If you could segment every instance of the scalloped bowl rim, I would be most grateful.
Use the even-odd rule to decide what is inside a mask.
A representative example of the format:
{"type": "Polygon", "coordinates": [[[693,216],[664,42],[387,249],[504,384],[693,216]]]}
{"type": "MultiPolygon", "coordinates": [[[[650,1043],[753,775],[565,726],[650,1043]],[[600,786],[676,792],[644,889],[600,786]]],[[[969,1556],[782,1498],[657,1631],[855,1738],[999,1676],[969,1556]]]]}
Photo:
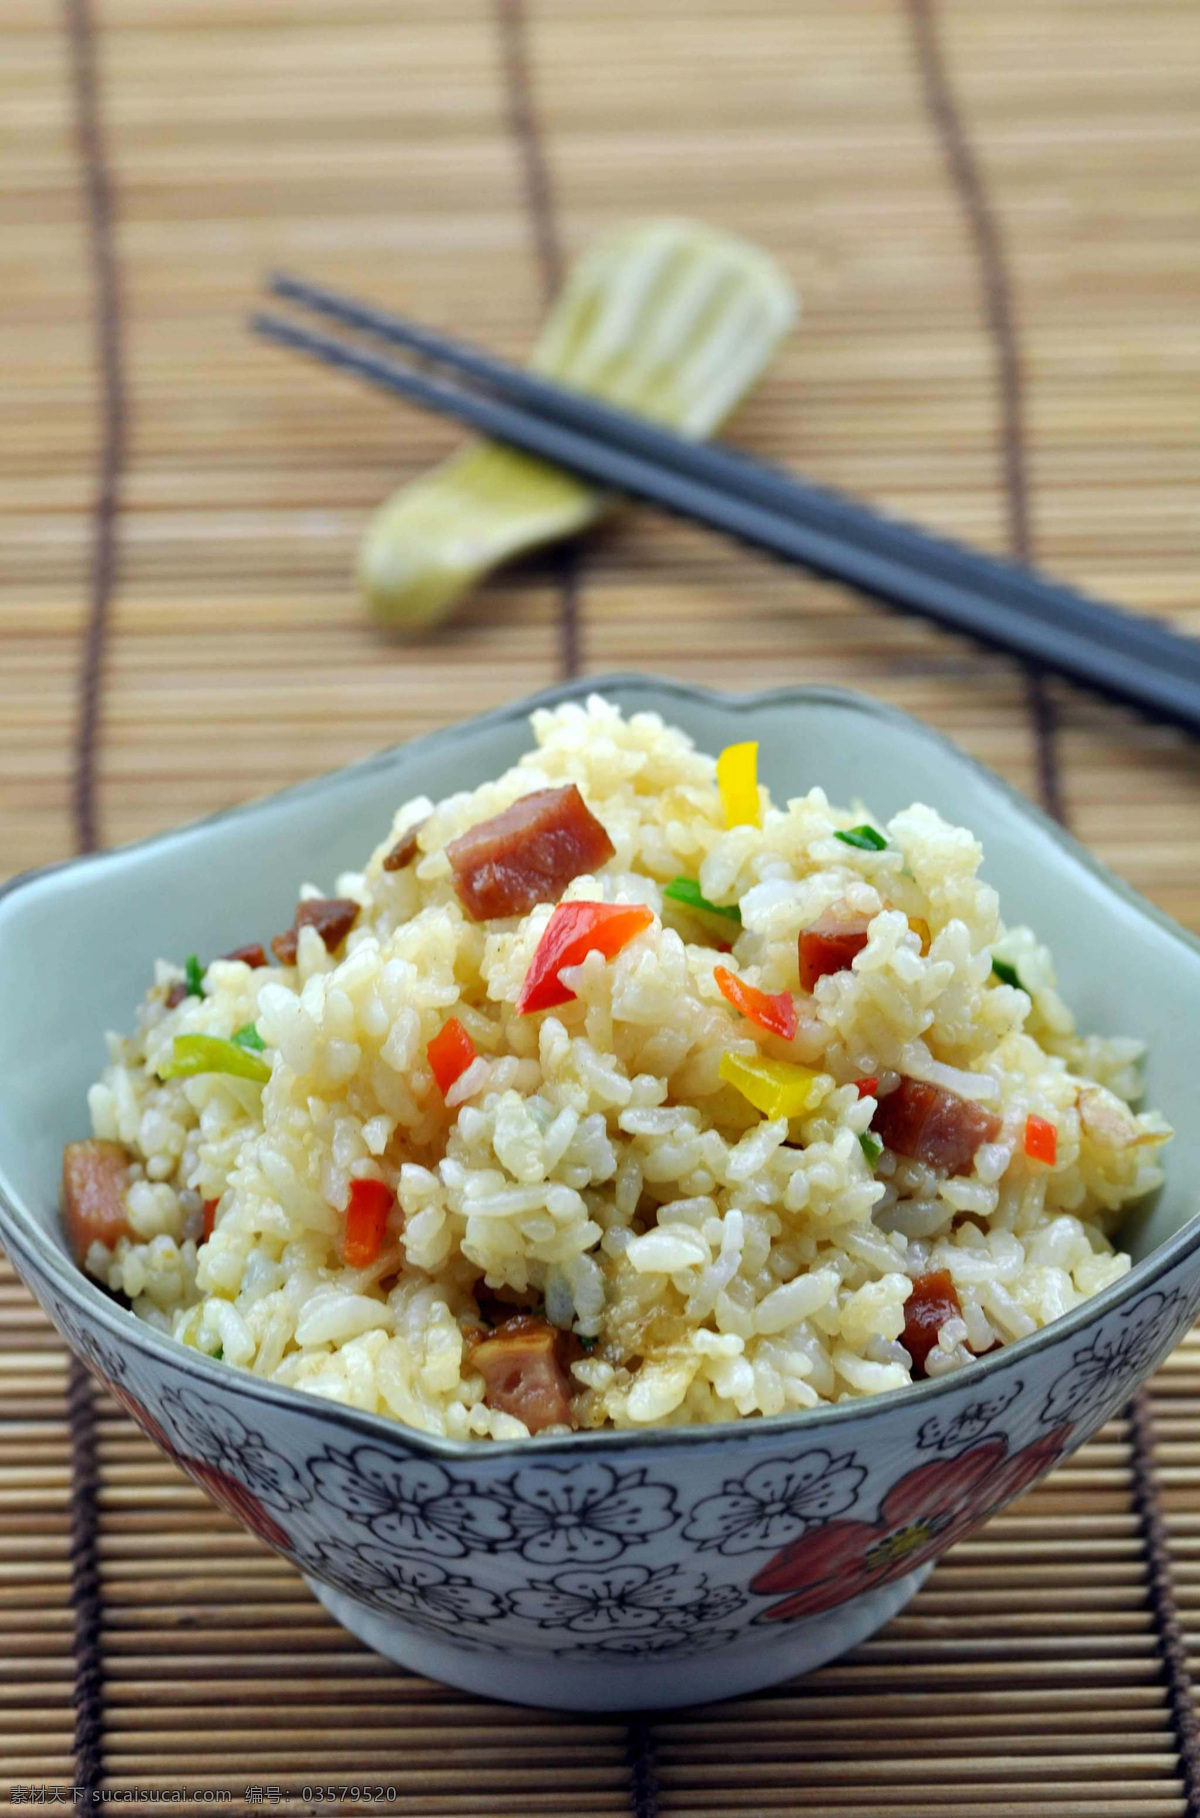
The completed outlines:
{"type": "MultiPolygon", "coordinates": [[[[900,1389],[780,1415],[717,1423],[602,1430],[548,1437],[460,1440],[438,1435],[217,1362],[164,1334],[117,1304],[59,1250],[39,1221],[10,1195],[0,1170],[0,1236],[11,1249],[28,1252],[85,1319],[137,1345],[164,1364],[189,1372],[217,1392],[232,1387],[262,1403],[328,1416],[366,1438],[439,1459],[565,1458],[648,1447],[702,1446],[838,1428],[872,1414],[935,1403],[968,1385],[981,1384],[1040,1352],[1066,1342],[1168,1272],[1200,1244],[1200,1208],[1119,1280],[1036,1332],[945,1376],[900,1389]]],[[[21,873],[0,886],[0,901],[55,874],[116,864],[128,853],[161,849],[233,818],[252,817],[274,804],[345,787],[389,767],[403,754],[453,744],[467,728],[500,727],[525,718],[535,710],[616,690],[711,702],[735,714],[749,714],[766,705],[824,705],[867,715],[917,733],[987,781],[1104,887],[1200,958],[1200,940],[1129,886],[1043,810],[939,731],[901,710],[855,691],[824,685],[791,685],[738,694],[634,672],[612,672],[552,685],[510,704],[382,749],[357,761],[134,842],[21,873]]]]}

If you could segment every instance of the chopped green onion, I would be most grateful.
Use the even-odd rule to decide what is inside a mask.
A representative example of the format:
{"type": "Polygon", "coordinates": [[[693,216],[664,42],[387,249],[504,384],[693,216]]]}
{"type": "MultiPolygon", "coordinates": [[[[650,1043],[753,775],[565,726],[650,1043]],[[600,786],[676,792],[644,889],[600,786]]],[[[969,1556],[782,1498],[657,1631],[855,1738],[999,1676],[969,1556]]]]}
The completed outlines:
{"type": "Polygon", "coordinates": [[[680,875],[665,887],[663,893],[666,898],[678,902],[691,909],[719,916],[740,924],[742,920],[740,908],[736,905],[722,906],[714,904],[703,896],[696,881],[680,875]]]}
{"type": "Polygon", "coordinates": [[[204,970],[195,954],[188,955],[185,965],[185,972],[188,995],[200,997],[204,995],[203,988],[204,970]]]}
{"type": "Polygon", "coordinates": [[[888,843],[885,837],[869,824],[862,824],[852,829],[836,831],[835,836],[839,841],[860,850],[880,851],[885,849],[888,843]]]}
{"type": "Polygon", "coordinates": [[[882,1153],[883,1145],[877,1138],[868,1131],[860,1134],[859,1141],[869,1165],[874,1168],[882,1153]]]}
{"type": "Polygon", "coordinates": [[[578,1341],[585,1352],[589,1354],[594,1350],[599,1341],[597,1336],[588,1336],[576,1334],[578,1341]]]}
{"type": "Polygon", "coordinates": [[[231,1038],[234,1044],[244,1049],[257,1053],[262,1053],[266,1046],[252,1021],[237,1029],[231,1038]]]}
{"type": "Polygon", "coordinates": [[[190,1077],[210,1073],[219,1073],[263,1083],[270,1079],[270,1067],[255,1054],[223,1038],[198,1034],[188,1034],[174,1037],[172,1060],[159,1069],[159,1078],[190,1077]]]}
{"type": "Polygon", "coordinates": [[[1024,989],[1016,968],[1009,962],[993,956],[992,961],[992,972],[1003,983],[1020,989],[1024,989]]]}
{"type": "Polygon", "coordinates": [[[215,1351],[210,1354],[214,1361],[223,1361],[223,1345],[219,1343],[215,1351]]]}

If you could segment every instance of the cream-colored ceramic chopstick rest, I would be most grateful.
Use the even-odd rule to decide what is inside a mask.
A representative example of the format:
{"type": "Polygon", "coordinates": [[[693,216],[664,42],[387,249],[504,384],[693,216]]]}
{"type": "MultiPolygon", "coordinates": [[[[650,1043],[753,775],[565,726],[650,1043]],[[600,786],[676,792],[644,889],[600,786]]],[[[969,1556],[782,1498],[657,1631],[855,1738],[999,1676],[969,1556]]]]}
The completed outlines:
{"type": "MultiPolygon", "coordinates": [[[[712,434],[758,378],[797,313],[794,292],[772,259],[746,241],[697,223],[669,220],[631,225],[600,239],[575,264],[543,328],[530,363],[535,370],[699,439],[712,434]]],[[[576,533],[605,513],[611,501],[600,491],[537,459],[487,441],[476,441],[386,501],[367,528],[358,568],[366,599],[376,617],[400,627],[419,629],[443,619],[462,595],[490,569],[528,548],[576,533]]]]}

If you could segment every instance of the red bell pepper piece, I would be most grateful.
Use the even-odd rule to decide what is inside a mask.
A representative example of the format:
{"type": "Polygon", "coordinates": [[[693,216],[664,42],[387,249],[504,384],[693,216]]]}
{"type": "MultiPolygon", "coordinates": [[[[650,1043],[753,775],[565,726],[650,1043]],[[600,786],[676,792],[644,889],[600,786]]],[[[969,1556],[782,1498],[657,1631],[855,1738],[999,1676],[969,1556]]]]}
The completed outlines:
{"type": "Polygon", "coordinates": [[[468,1033],[457,1018],[451,1016],[427,1046],[427,1057],[443,1098],[477,1056],[477,1051],[468,1033]]]}
{"type": "Polygon", "coordinates": [[[351,1181],[342,1258],[348,1267],[359,1268],[368,1266],[376,1260],[383,1245],[389,1213],[394,1202],[394,1193],[384,1182],[367,1177],[351,1181]]]}
{"type": "Polygon", "coordinates": [[[854,1082],[860,1098],[868,1096],[877,1096],[879,1082],[877,1077],[871,1076],[858,1079],[854,1082]]]}
{"type": "Polygon", "coordinates": [[[203,1201],[203,1216],[202,1241],[208,1241],[212,1236],[215,1224],[215,1217],[219,1201],[218,1197],[203,1201]]]}
{"type": "Polygon", "coordinates": [[[1032,1114],[1027,1117],[1024,1133],[1024,1149],[1027,1157],[1054,1167],[1057,1157],[1057,1130],[1055,1125],[1042,1117],[1032,1114]]]}
{"type": "Polygon", "coordinates": [[[576,995],[560,982],[560,970],[580,964],[590,952],[599,952],[607,959],[613,958],[639,933],[651,924],[654,915],[646,906],[576,901],[559,905],[553,913],[532,960],[517,1001],[517,1014],[529,1014],[568,1002],[576,995]]]}
{"type": "Polygon", "coordinates": [[[722,965],[714,968],[714,978],[724,998],[737,1010],[760,1027],[789,1041],[796,1037],[797,1017],[794,1001],[790,993],[769,994],[747,983],[722,965]]]}

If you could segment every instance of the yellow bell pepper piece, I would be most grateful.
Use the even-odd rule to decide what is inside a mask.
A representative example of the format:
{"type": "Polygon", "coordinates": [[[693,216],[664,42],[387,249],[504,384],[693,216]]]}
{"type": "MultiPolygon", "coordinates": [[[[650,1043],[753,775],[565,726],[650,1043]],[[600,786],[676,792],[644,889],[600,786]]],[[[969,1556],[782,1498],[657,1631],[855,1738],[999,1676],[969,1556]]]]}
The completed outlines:
{"type": "Polygon", "coordinates": [[[730,828],[747,824],[757,826],[761,825],[757,778],[757,742],[745,742],[725,747],[717,759],[717,778],[726,826],[730,828]]]}
{"type": "Polygon", "coordinates": [[[797,1117],[815,1109],[827,1094],[833,1082],[831,1077],[794,1063],[761,1058],[749,1058],[727,1050],[722,1056],[719,1067],[720,1077],[733,1086],[768,1119],[797,1117]]]}

